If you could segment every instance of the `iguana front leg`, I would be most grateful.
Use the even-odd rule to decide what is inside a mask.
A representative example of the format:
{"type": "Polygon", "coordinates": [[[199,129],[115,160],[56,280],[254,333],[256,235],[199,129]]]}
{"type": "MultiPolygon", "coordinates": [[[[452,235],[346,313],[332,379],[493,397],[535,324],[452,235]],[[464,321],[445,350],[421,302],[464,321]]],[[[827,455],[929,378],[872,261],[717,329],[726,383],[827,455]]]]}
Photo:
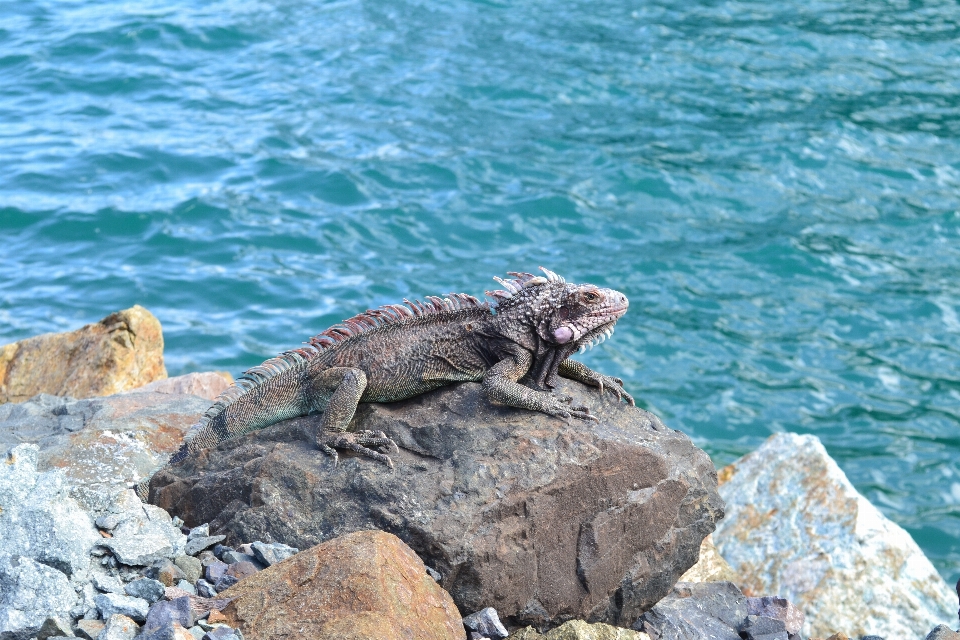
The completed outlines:
{"type": "Polygon", "coordinates": [[[598,387],[602,396],[604,389],[609,389],[616,395],[618,400],[625,399],[631,406],[635,406],[635,402],[632,396],[624,390],[623,383],[621,379],[595,372],[585,365],[577,361],[566,359],[558,366],[558,374],[562,376],[590,386],[598,387]]]}
{"type": "Polygon", "coordinates": [[[484,374],[482,385],[489,399],[510,406],[532,410],[563,418],[575,417],[582,419],[597,421],[595,417],[589,414],[589,409],[584,406],[568,406],[552,394],[536,391],[516,382],[530,370],[533,358],[527,351],[519,350],[514,354],[497,363],[484,374]]]}
{"type": "Polygon", "coordinates": [[[336,449],[347,449],[382,462],[391,468],[395,467],[389,457],[368,447],[385,448],[398,453],[399,447],[381,431],[348,432],[347,429],[354,415],[367,383],[366,375],[361,369],[337,367],[325,370],[310,378],[307,391],[312,408],[323,412],[323,418],[315,436],[319,448],[333,458],[335,467],[338,462],[338,454],[336,449]]]}

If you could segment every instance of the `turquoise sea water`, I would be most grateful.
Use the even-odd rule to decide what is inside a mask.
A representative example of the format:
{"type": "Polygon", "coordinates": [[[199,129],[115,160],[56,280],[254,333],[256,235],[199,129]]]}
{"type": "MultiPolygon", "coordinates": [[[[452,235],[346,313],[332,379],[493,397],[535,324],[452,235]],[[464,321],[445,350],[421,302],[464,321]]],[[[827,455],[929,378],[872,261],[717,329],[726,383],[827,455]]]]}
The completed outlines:
{"type": "Polygon", "coordinates": [[[960,7],[957,2],[755,1],[681,2],[454,0],[139,2],[22,0],[0,3],[0,343],[75,327],[139,302],[164,322],[169,373],[226,368],[234,374],[369,306],[455,290],[481,295],[493,275],[545,265],[569,278],[622,289],[633,304],[614,337],[584,357],[591,366],[624,377],[631,394],[726,464],[780,430],[817,434],[861,492],[913,535],[949,581],[960,576],[960,7]]]}

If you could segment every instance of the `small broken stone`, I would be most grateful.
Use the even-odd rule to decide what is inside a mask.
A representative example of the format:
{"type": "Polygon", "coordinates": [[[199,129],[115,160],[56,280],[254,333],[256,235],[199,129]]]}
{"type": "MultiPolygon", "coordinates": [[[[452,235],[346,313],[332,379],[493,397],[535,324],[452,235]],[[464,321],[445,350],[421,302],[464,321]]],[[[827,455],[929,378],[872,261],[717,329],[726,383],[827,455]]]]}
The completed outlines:
{"type": "Polygon", "coordinates": [[[186,580],[192,584],[201,578],[203,568],[199,559],[186,555],[181,555],[174,560],[174,564],[181,569],[184,574],[186,580]]]}
{"type": "Polygon", "coordinates": [[[149,605],[147,601],[141,598],[111,593],[104,593],[96,596],[94,600],[97,607],[100,612],[103,619],[107,619],[116,614],[131,618],[136,621],[141,621],[145,620],[149,609],[149,605]]]}
{"type": "Polygon", "coordinates": [[[186,574],[179,567],[169,560],[164,560],[158,568],[157,580],[166,586],[174,586],[180,581],[186,579],[186,574]]]}
{"type": "Polygon", "coordinates": [[[171,626],[175,623],[186,629],[192,627],[196,622],[196,618],[191,606],[190,597],[184,596],[168,601],[157,602],[151,609],[143,628],[144,635],[158,634],[163,629],[171,626]]]}
{"type": "Polygon", "coordinates": [[[249,577],[259,572],[260,568],[250,561],[242,561],[230,565],[226,571],[226,575],[235,577],[239,580],[249,577]]]}
{"type": "Polygon", "coordinates": [[[210,536],[209,528],[209,524],[205,523],[197,526],[191,529],[187,535],[188,541],[199,538],[204,538],[210,536]]]}
{"type": "Polygon", "coordinates": [[[36,636],[37,640],[46,640],[52,637],[73,637],[74,635],[69,621],[57,616],[52,617],[48,617],[41,626],[36,636]]]}
{"type": "Polygon", "coordinates": [[[207,620],[208,624],[221,623],[227,623],[227,618],[220,611],[216,610],[211,610],[208,615],[207,620]]]}
{"type": "Polygon", "coordinates": [[[488,607],[480,611],[469,615],[463,618],[463,623],[465,627],[480,634],[485,637],[498,639],[505,638],[509,635],[506,629],[500,621],[497,611],[492,607],[488,607]]]}
{"type": "Polygon", "coordinates": [[[97,637],[97,640],[133,640],[136,636],[139,630],[138,625],[130,618],[121,614],[112,614],[106,621],[104,628],[97,637]]]}
{"type": "Polygon", "coordinates": [[[224,625],[225,626],[219,626],[208,632],[203,636],[202,640],[239,640],[238,636],[235,630],[228,626],[224,625]]]}
{"type": "Polygon", "coordinates": [[[225,574],[218,580],[214,587],[217,592],[219,593],[227,589],[240,581],[240,579],[234,576],[225,574]]]}
{"type": "Polygon", "coordinates": [[[95,588],[102,592],[122,594],[124,593],[124,586],[118,578],[106,574],[98,573],[94,573],[92,577],[92,582],[95,588]]]}
{"type": "Polygon", "coordinates": [[[159,581],[148,578],[141,578],[128,583],[125,587],[125,592],[129,595],[143,599],[152,604],[160,600],[164,595],[164,585],[159,581]]]}
{"type": "Polygon", "coordinates": [[[204,579],[199,579],[196,583],[197,594],[203,597],[216,597],[218,594],[211,583],[204,579]]]}
{"type": "Polygon", "coordinates": [[[943,624],[939,624],[926,636],[925,640],[960,640],[960,633],[943,624]]]}
{"type": "Polygon", "coordinates": [[[266,566],[270,566],[291,557],[300,551],[299,549],[286,545],[278,543],[267,544],[263,542],[257,541],[250,545],[253,555],[262,563],[266,566]]]}
{"type": "Polygon", "coordinates": [[[216,561],[206,566],[204,574],[206,579],[213,584],[217,583],[223,575],[225,575],[229,566],[225,563],[217,559],[216,561]]]}
{"type": "Polygon", "coordinates": [[[180,589],[189,593],[192,595],[196,595],[196,589],[193,584],[186,580],[180,580],[175,586],[180,589]]]}
{"type": "Polygon", "coordinates": [[[77,621],[76,626],[76,632],[77,636],[89,640],[96,640],[101,632],[105,628],[105,624],[102,620],[82,619],[77,621]]]}
{"type": "Polygon", "coordinates": [[[219,558],[221,557],[224,552],[229,551],[233,551],[234,549],[226,545],[219,544],[215,544],[212,549],[214,554],[219,558]]]}
{"type": "Polygon", "coordinates": [[[209,547],[214,545],[225,539],[226,535],[219,535],[217,536],[204,536],[196,537],[192,539],[188,539],[185,550],[186,555],[194,556],[198,554],[209,547]]]}
{"type": "MultiPolygon", "coordinates": [[[[256,557],[252,555],[244,554],[238,551],[229,550],[224,552],[221,556],[222,561],[228,564],[234,564],[242,562],[249,562],[255,565],[259,565],[260,564],[256,557]]],[[[262,566],[257,568],[263,568],[262,566]]]]}

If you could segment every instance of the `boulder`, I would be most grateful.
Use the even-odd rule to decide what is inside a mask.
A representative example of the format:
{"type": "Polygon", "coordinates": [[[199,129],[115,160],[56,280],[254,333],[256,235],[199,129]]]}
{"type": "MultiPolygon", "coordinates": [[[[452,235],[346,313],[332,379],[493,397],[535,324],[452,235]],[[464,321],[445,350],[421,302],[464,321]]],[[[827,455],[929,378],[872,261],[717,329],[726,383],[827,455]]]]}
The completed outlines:
{"type": "Polygon", "coordinates": [[[222,612],[231,627],[239,628],[245,636],[264,640],[295,637],[336,640],[365,640],[371,638],[417,638],[421,640],[460,640],[466,638],[460,616],[450,596],[428,576],[424,565],[414,552],[395,536],[379,531],[364,531],[345,535],[309,549],[243,580],[220,595],[233,599],[222,612]]]}
{"type": "Polygon", "coordinates": [[[66,575],[56,569],[24,556],[13,556],[0,557],[0,638],[15,640],[25,640],[37,634],[47,619],[51,617],[69,618],[69,612],[77,600],[77,596],[66,575]]]}
{"type": "MultiPolygon", "coordinates": [[[[77,400],[42,395],[20,404],[0,405],[0,446],[8,446],[20,442],[32,442],[40,446],[39,469],[57,468],[62,470],[74,488],[74,496],[85,502],[88,494],[108,496],[150,474],[178,448],[187,429],[210,404],[209,400],[196,396],[140,392],[119,394],[99,399],[77,400]]],[[[100,505],[89,503],[90,509],[97,509],[100,505]]]]}
{"type": "Polygon", "coordinates": [[[22,444],[9,451],[0,464],[0,541],[0,559],[22,556],[52,567],[69,577],[85,574],[89,566],[89,552],[101,539],[94,526],[93,520],[69,494],[69,487],[60,471],[37,472],[39,450],[35,445],[22,444]]]}
{"type": "Polygon", "coordinates": [[[856,490],[814,435],[776,434],[756,450],[721,471],[721,493],[727,505],[727,514],[714,535],[717,547],[736,572],[740,585],[753,594],[777,594],[790,600],[806,613],[803,635],[825,637],[840,627],[856,637],[873,633],[888,638],[923,638],[923,631],[936,623],[952,623],[956,618],[956,597],[907,532],[885,517],[856,490]]]}
{"type": "MultiPolygon", "coordinates": [[[[113,489],[127,487],[153,472],[180,444],[186,431],[212,403],[207,396],[138,390],[100,398],[77,400],[42,394],[22,403],[0,405],[0,450],[22,443],[35,443],[40,448],[39,465],[40,470],[59,468],[81,494],[91,489],[102,494],[111,494],[113,489]]],[[[171,378],[160,382],[175,385],[180,378],[171,378]]],[[[223,380],[221,376],[210,373],[202,377],[223,380]]]]}
{"type": "Polygon", "coordinates": [[[394,471],[372,460],[342,453],[338,468],[313,443],[319,416],[296,418],[221,444],[155,475],[149,499],[192,524],[211,522],[211,530],[227,535],[230,544],[259,539],[305,548],[348,532],[378,528],[397,534],[441,575],[441,583],[464,613],[494,606],[508,624],[556,625],[572,618],[628,625],[666,594],[679,577],[696,562],[701,542],[724,512],[716,487],[716,473],[709,457],[681,433],[665,428],[656,416],[572,381],[561,380],[557,390],[590,407],[600,422],[568,422],[540,413],[492,405],[476,383],[454,384],[400,403],[360,405],[352,429],[383,430],[401,446],[394,471]]]}
{"type": "Polygon", "coordinates": [[[40,393],[81,398],[110,395],[168,377],[163,361],[163,337],[159,321],[143,307],[135,306],[112,314],[100,321],[71,332],[41,335],[0,347],[0,403],[25,401],[40,393]]]}

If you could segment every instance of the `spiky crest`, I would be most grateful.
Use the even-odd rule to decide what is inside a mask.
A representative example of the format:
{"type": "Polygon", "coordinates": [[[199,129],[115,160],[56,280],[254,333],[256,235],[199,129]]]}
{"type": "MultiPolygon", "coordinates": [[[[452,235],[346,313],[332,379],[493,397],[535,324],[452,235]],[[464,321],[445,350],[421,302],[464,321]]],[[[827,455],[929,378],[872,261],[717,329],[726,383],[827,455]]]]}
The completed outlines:
{"type": "Polygon", "coordinates": [[[468,294],[450,293],[446,297],[426,296],[424,301],[403,299],[404,304],[391,304],[368,310],[334,325],[312,338],[303,347],[285,351],[244,372],[235,383],[218,396],[214,403],[190,429],[185,440],[202,430],[208,423],[250,390],[302,363],[310,360],[339,343],[361,334],[381,327],[414,319],[467,309],[490,309],[491,305],[468,294]]]}
{"type": "Polygon", "coordinates": [[[505,288],[502,290],[485,291],[485,295],[492,300],[491,307],[495,307],[499,304],[511,299],[523,290],[554,282],[565,283],[565,279],[540,265],[539,269],[544,273],[546,277],[523,272],[508,272],[508,275],[515,276],[514,280],[505,280],[495,276],[493,279],[500,283],[505,288]]]}

